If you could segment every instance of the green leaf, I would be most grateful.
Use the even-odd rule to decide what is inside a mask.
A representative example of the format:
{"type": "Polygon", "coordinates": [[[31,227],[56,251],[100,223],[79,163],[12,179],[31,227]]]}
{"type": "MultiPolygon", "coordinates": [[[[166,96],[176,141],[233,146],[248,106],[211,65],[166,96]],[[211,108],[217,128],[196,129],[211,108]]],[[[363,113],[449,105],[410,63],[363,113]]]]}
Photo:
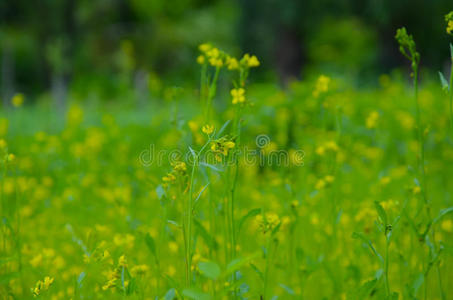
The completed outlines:
{"type": "Polygon", "coordinates": [[[438,222],[446,215],[453,212],[453,207],[449,207],[449,208],[442,209],[433,221],[433,225],[434,224],[438,222]]]}
{"type": "Polygon", "coordinates": [[[357,299],[368,299],[371,294],[376,287],[378,281],[377,279],[373,279],[364,283],[356,292],[357,299]]]}
{"type": "Polygon", "coordinates": [[[442,87],[442,88],[444,91],[448,91],[449,89],[449,85],[442,72],[439,71],[439,75],[442,87]]]}
{"type": "Polygon", "coordinates": [[[221,272],[221,270],[217,263],[210,261],[203,261],[198,263],[198,267],[201,272],[202,275],[210,279],[215,280],[220,276],[221,272]]]}
{"type": "Polygon", "coordinates": [[[375,201],[375,206],[380,218],[384,225],[385,226],[387,226],[388,222],[387,221],[387,215],[384,209],[379,202],[375,201]]]}
{"type": "Polygon", "coordinates": [[[424,281],[424,275],[423,273],[419,273],[419,274],[416,278],[412,284],[411,289],[411,293],[414,297],[417,294],[419,289],[422,285],[424,281]]]}
{"type": "Polygon", "coordinates": [[[202,166],[207,167],[217,172],[223,172],[224,170],[213,165],[208,163],[202,162],[200,162],[199,165],[202,166]]]}
{"type": "Polygon", "coordinates": [[[260,252],[255,252],[255,253],[247,257],[233,259],[227,266],[226,273],[226,275],[230,274],[241,268],[243,266],[248,263],[252,260],[260,256],[260,252]]]}
{"type": "Polygon", "coordinates": [[[208,232],[198,220],[194,218],[194,223],[197,230],[197,231],[208,245],[209,247],[213,249],[217,249],[218,247],[218,245],[216,241],[208,232]]]}
{"type": "Polygon", "coordinates": [[[216,135],[218,139],[220,136],[224,131],[231,121],[232,120],[227,120],[221,128],[217,133],[216,135]]]}
{"type": "Polygon", "coordinates": [[[164,300],[174,300],[175,298],[176,293],[174,288],[172,288],[168,290],[164,297],[164,300]]]}
{"type": "Polygon", "coordinates": [[[148,232],[145,236],[145,242],[151,252],[155,257],[157,256],[156,251],[155,243],[153,238],[152,237],[148,232]]]}
{"type": "Polygon", "coordinates": [[[362,240],[363,242],[369,246],[369,247],[379,260],[382,264],[384,262],[383,258],[377,251],[374,247],[371,242],[363,233],[353,232],[352,237],[358,239],[362,240]]]}
{"type": "Polygon", "coordinates": [[[210,300],[211,298],[209,294],[204,293],[197,289],[193,288],[188,288],[190,289],[184,289],[182,292],[183,296],[190,298],[188,299],[201,300],[210,300]]]}
{"type": "Polygon", "coordinates": [[[287,293],[291,295],[295,295],[294,289],[293,291],[290,287],[289,287],[281,283],[278,285],[283,288],[287,293]]]}
{"type": "Polygon", "coordinates": [[[263,273],[259,270],[259,268],[252,263],[250,263],[251,268],[256,272],[262,281],[264,281],[264,277],[263,273]]]}

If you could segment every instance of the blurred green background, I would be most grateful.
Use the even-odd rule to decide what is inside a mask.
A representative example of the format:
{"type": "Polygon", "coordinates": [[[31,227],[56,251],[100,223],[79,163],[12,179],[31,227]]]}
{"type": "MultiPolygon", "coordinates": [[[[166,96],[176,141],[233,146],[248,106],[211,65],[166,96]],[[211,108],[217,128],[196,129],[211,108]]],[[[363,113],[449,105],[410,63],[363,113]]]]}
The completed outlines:
{"type": "Polygon", "coordinates": [[[394,40],[395,29],[405,25],[414,36],[422,56],[422,66],[440,71],[448,61],[448,37],[445,33],[444,15],[453,8],[452,0],[241,0],[40,0],[36,1],[18,0],[1,0],[0,5],[0,87],[3,106],[9,105],[11,97],[18,92],[26,94],[27,104],[43,99],[56,99],[56,104],[63,106],[69,96],[90,101],[126,101],[138,95],[145,102],[150,96],[163,97],[161,93],[163,82],[182,87],[196,86],[199,76],[195,61],[197,45],[203,42],[210,42],[234,54],[249,52],[256,54],[263,64],[253,77],[260,81],[274,81],[284,86],[291,78],[302,78],[315,72],[338,73],[368,84],[375,82],[378,75],[405,64],[394,40]]]}

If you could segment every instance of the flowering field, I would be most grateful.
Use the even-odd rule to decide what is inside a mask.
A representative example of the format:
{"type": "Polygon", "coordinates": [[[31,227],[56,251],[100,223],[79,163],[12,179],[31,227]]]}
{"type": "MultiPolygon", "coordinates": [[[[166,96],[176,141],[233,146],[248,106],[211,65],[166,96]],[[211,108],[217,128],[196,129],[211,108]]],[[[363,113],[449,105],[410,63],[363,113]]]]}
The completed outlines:
{"type": "MultiPolygon", "coordinates": [[[[0,299],[228,299],[452,299],[453,269],[453,116],[451,106],[453,76],[441,75],[441,80],[420,80],[419,57],[413,38],[402,28],[395,35],[402,54],[408,58],[412,75],[397,72],[379,76],[378,87],[357,87],[345,78],[318,74],[301,81],[292,81],[284,91],[272,83],[253,83],[254,71],[261,63],[255,55],[248,54],[235,58],[210,44],[199,45],[200,85],[190,90],[166,89],[160,101],[150,102],[143,107],[88,105],[73,101],[62,115],[55,114],[48,104],[26,106],[27,98],[19,93],[12,99],[13,109],[0,112],[1,182],[0,299]]],[[[453,31],[453,13],[447,21],[447,31],[453,31]]]]}

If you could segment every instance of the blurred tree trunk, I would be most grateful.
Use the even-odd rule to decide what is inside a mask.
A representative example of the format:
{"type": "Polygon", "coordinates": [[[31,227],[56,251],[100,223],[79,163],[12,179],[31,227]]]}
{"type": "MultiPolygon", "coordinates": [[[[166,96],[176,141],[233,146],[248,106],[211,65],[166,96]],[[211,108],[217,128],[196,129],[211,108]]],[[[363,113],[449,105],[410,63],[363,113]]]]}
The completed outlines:
{"type": "Polygon", "coordinates": [[[275,62],[278,75],[280,82],[283,86],[287,85],[289,81],[299,78],[301,73],[302,61],[302,42],[297,32],[291,28],[283,27],[278,32],[277,41],[275,45],[275,62]]]}
{"type": "Polygon", "coordinates": [[[55,106],[58,111],[62,112],[64,111],[66,107],[67,93],[67,83],[63,75],[59,73],[54,73],[53,75],[52,73],[51,84],[51,91],[55,106]]]}

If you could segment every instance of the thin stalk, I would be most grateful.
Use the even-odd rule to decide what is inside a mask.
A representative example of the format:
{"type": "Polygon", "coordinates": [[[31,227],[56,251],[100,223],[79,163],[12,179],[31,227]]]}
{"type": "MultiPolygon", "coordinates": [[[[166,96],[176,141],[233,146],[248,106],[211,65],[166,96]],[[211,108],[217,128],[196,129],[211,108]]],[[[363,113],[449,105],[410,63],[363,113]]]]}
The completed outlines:
{"type": "Polygon", "coordinates": [[[389,241],[387,237],[386,238],[386,243],[385,262],[385,267],[384,265],[385,271],[385,282],[387,298],[389,299],[390,297],[390,293],[389,278],[388,274],[389,264],[389,241]]]}
{"type": "MultiPolygon", "coordinates": [[[[193,207],[193,193],[194,179],[196,170],[198,163],[198,155],[194,155],[194,164],[192,168],[191,179],[190,178],[189,198],[188,209],[187,214],[188,212],[188,216],[187,243],[187,247],[186,251],[188,270],[189,276],[190,274],[191,275],[192,259],[191,250],[192,252],[192,247],[191,243],[192,239],[192,223],[193,211],[192,213],[193,207]]],[[[191,285],[191,276],[189,278],[188,286],[190,287],[191,285]]]]}
{"type": "Polygon", "coordinates": [[[452,59],[450,72],[449,91],[449,104],[450,118],[452,137],[453,135],[453,57],[452,59]]]}

